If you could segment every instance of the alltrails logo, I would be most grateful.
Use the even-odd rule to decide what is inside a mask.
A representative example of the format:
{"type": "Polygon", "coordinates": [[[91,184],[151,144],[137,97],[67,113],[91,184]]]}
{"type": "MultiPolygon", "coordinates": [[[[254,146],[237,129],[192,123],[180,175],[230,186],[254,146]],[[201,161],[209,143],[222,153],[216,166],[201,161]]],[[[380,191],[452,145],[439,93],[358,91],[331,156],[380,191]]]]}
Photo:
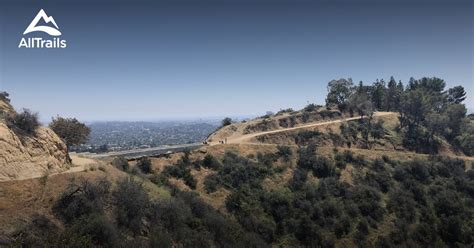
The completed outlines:
{"type": "Polygon", "coordinates": [[[20,41],[18,47],[21,48],[67,48],[66,40],[63,40],[59,37],[61,33],[57,24],[52,16],[48,16],[42,8],[36,16],[29,25],[24,32],[23,35],[34,32],[42,32],[46,33],[51,36],[59,36],[51,39],[44,39],[41,37],[29,37],[27,38],[23,37],[20,41]],[[38,25],[38,23],[41,19],[46,24],[51,24],[55,26],[50,26],[38,25]]]}

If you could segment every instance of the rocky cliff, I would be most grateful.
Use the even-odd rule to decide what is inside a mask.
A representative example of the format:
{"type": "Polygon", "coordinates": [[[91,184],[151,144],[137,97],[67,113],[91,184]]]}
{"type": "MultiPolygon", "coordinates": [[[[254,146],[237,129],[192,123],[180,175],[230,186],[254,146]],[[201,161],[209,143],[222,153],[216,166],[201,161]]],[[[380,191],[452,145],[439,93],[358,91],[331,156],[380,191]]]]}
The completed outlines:
{"type": "Polygon", "coordinates": [[[48,173],[55,173],[63,171],[67,169],[67,148],[65,144],[51,129],[44,127],[39,127],[34,135],[27,136],[18,134],[8,127],[1,116],[15,111],[7,101],[0,100],[0,181],[5,181],[15,179],[24,179],[36,177],[40,177],[48,173]]]}

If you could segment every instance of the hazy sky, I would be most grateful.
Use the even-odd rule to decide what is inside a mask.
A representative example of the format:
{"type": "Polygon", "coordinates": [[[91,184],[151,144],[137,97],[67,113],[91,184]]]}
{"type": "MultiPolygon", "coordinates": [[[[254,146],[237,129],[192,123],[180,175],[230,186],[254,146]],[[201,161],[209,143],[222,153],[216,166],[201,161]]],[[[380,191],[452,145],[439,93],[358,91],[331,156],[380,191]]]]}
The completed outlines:
{"type": "Polygon", "coordinates": [[[142,120],[233,115],[261,114],[268,110],[276,111],[282,108],[301,108],[309,102],[323,103],[327,84],[331,79],[350,77],[357,82],[371,83],[378,78],[388,79],[391,75],[406,83],[410,77],[435,76],[445,79],[448,86],[463,85],[468,92],[467,107],[474,109],[473,49],[473,1],[430,1],[426,0],[412,1],[379,0],[375,1],[272,1],[268,0],[174,1],[49,1],[45,4],[38,1],[0,0],[0,89],[10,92],[13,105],[18,109],[25,107],[39,112],[43,121],[55,115],[72,116],[85,120],[142,120]],[[18,45],[24,31],[41,8],[56,21],[68,46],[64,49],[19,49],[18,45]]]}

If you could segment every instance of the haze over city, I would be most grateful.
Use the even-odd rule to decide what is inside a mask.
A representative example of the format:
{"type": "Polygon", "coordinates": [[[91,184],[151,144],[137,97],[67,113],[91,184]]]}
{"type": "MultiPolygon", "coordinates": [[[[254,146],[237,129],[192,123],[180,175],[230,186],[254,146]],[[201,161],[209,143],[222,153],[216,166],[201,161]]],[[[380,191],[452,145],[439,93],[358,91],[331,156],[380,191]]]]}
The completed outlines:
{"type": "MultiPolygon", "coordinates": [[[[280,1],[269,4],[265,1],[157,1],[119,2],[113,5],[108,1],[66,2],[9,1],[0,2],[0,90],[10,92],[16,109],[27,108],[40,112],[41,120],[48,121],[53,115],[73,116],[85,121],[104,120],[140,120],[202,118],[217,116],[258,115],[288,107],[298,109],[310,102],[323,104],[329,80],[352,77],[355,84],[361,80],[368,85],[378,79],[389,80],[391,75],[407,84],[410,77],[434,76],[445,79],[448,86],[463,85],[470,96],[474,93],[473,74],[473,7],[471,1],[368,1],[353,2],[339,1],[280,1]],[[56,20],[63,37],[69,41],[66,49],[19,49],[18,44],[25,29],[41,8],[56,20]]],[[[474,106],[474,99],[468,97],[464,103],[472,113],[474,106]]]]}

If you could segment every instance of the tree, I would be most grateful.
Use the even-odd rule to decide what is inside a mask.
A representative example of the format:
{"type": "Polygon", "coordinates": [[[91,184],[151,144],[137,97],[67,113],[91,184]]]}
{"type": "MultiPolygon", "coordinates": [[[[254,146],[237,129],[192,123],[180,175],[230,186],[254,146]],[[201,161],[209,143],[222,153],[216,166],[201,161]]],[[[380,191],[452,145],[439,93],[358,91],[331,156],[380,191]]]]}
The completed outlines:
{"type": "Polygon", "coordinates": [[[344,111],[346,108],[346,102],[350,96],[352,92],[353,84],[352,79],[348,78],[350,79],[345,79],[333,80],[329,82],[327,87],[328,91],[328,94],[326,100],[326,104],[328,107],[334,105],[335,105],[340,109],[338,110],[344,111]]]}
{"type": "Polygon", "coordinates": [[[354,93],[350,98],[348,102],[348,107],[352,113],[354,111],[363,118],[365,116],[372,116],[372,115],[374,111],[374,107],[372,102],[369,96],[365,93],[354,93]]]}
{"type": "Polygon", "coordinates": [[[448,89],[448,100],[450,103],[459,104],[464,101],[466,97],[466,93],[463,87],[461,86],[455,86],[455,87],[448,89]]]}
{"type": "Polygon", "coordinates": [[[232,124],[232,119],[228,117],[227,117],[223,119],[221,123],[222,127],[227,126],[232,124]]]}
{"type": "Polygon", "coordinates": [[[383,110],[384,108],[384,100],[386,96],[385,95],[386,90],[385,83],[383,80],[378,80],[373,84],[372,88],[371,97],[373,105],[376,110],[383,110]]]}
{"type": "Polygon", "coordinates": [[[76,118],[65,118],[59,117],[53,118],[49,126],[66,144],[68,148],[73,145],[77,145],[85,143],[87,141],[90,134],[90,128],[83,123],[79,122],[76,118]]]}
{"type": "Polygon", "coordinates": [[[399,85],[398,85],[393,77],[391,77],[389,82],[388,83],[385,96],[385,107],[384,107],[386,111],[398,111],[400,107],[401,95],[403,91],[403,84],[401,84],[401,81],[399,85]]]}
{"type": "Polygon", "coordinates": [[[464,122],[463,123],[461,131],[461,135],[457,136],[456,139],[460,147],[466,155],[470,156],[474,156],[474,121],[469,118],[465,118],[464,122]]]}
{"type": "Polygon", "coordinates": [[[466,108],[463,104],[459,104],[455,103],[455,104],[448,105],[446,109],[446,114],[448,121],[447,126],[449,129],[449,133],[444,134],[446,138],[450,141],[452,141],[455,137],[460,135],[461,133],[461,128],[467,112],[466,108]]]}

